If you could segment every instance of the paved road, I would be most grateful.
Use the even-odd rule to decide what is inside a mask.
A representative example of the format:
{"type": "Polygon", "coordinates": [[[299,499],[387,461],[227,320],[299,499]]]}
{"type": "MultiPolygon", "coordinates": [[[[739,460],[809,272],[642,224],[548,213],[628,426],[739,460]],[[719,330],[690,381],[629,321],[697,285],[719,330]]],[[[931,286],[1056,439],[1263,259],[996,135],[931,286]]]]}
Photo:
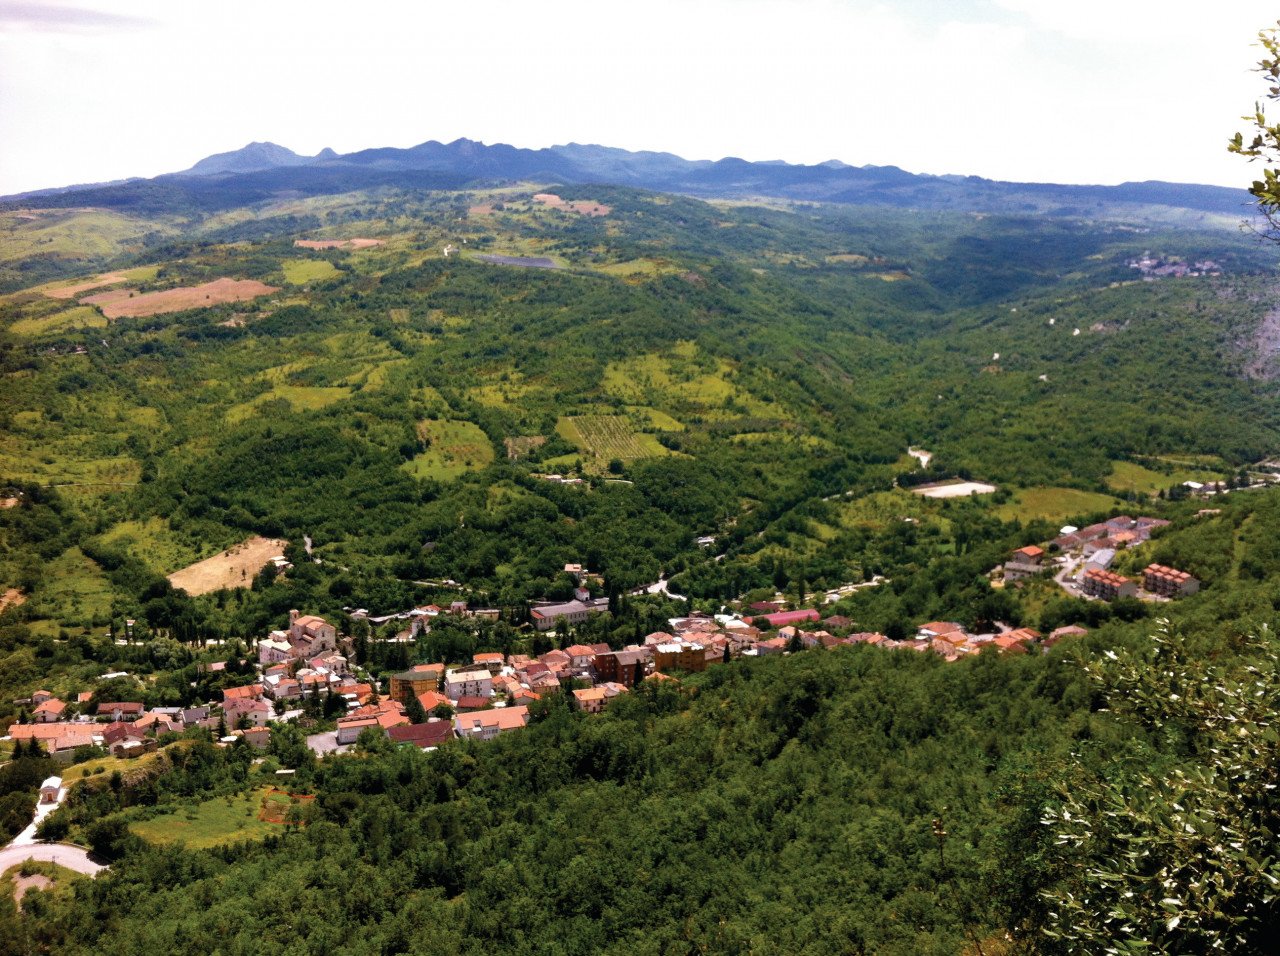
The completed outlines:
{"type": "Polygon", "coordinates": [[[80,873],[95,876],[106,867],[91,860],[87,851],[79,847],[66,844],[51,844],[13,845],[0,849],[0,873],[27,860],[54,862],[80,873]]]}
{"type": "Polygon", "coordinates": [[[318,756],[323,756],[329,753],[344,753],[348,751],[351,745],[338,745],[336,732],[330,732],[311,735],[306,738],[307,746],[318,756]]]}

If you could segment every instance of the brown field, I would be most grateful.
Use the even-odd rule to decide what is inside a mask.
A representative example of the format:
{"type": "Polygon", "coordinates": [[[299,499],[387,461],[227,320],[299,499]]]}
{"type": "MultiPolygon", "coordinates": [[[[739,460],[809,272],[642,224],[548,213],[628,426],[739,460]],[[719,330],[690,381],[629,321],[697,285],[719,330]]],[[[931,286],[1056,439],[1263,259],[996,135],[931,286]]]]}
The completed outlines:
{"type": "Polygon", "coordinates": [[[294,794],[274,788],[264,794],[258,819],[264,822],[281,825],[287,822],[289,808],[296,803],[303,806],[315,799],[314,795],[294,794]]]}
{"type": "Polygon", "coordinates": [[[484,216],[493,214],[495,210],[493,205],[485,204],[477,204],[469,207],[468,212],[469,216],[484,216]]]}
{"type": "Polygon", "coordinates": [[[294,245],[298,247],[313,249],[328,249],[333,248],[360,249],[376,247],[382,244],[382,240],[367,238],[354,238],[352,239],[315,240],[295,240],[294,245]]]}
{"type": "Polygon", "coordinates": [[[118,273],[109,273],[71,285],[44,290],[44,295],[51,298],[60,299],[70,299],[83,292],[98,288],[102,286],[115,284],[127,281],[126,277],[118,273]]]}
{"type": "Polygon", "coordinates": [[[253,577],[275,556],[282,555],[288,542],[281,539],[267,539],[255,536],[214,556],[191,565],[169,575],[168,579],[174,588],[185,590],[189,595],[196,596],[226,588],[249,587],[253,577]]]}
{"type": "Polygon", "coordinates": [[[195,287],[181,287],[152,293],[136,294],[127,289],[112,290],[81,299],[81,304],[97,305],[108,319],[140,317],[204,307],[223,303],[244,301],[279,291],[277,287],[268,286],[256,280],[239,280],[221,278],[195,287]]]}
{"type": "Polygon", "coordinates": [[[533,195],[534,201],[553,208],[576,212],[583,215],[602,216],[608,215],[611,211],[611,207],[591,201],[577,201],[567,202],[556,194],[542,193],[533,195]]]}
{"type": "Polygon", "coordinates": [[[10,607],[15,607],[23,604],[26,600],[26,595],[22,594],[17,588],[10,588],[0,595],[0,612],[2,612],[10,607]]]}

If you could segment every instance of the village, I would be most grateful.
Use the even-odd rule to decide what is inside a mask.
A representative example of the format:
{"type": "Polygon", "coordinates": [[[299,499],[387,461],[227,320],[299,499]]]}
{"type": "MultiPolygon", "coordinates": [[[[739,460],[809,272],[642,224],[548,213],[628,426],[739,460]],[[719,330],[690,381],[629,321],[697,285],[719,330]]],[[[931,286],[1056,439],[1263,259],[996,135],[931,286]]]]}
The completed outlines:
{"type": "MultiPolygon", "coordinates": [[[[139,700],[103,701],[87,690],[68,702],[40,689],[24,702],[31,710],[8,728],[7,739],[38,744],[56,760],[69,765],[87,748],[125,759],[154,751],[164,737],[198,727],[211,732],[224,747],[242,743],[261,751],[269,749],[273,724],[296,721],[313,730],[321,713],[330,729],[309,734],[307,744],[318,755],[339,752],[378,737],[428,750],[458,739],[486,740],[529,724],[532,707],[556,699],[585,714],[596,714],[644,681],[672,681],[733,660],[860,644],[935,654],[949,662],[990,649],[1003,654],[1042,653],[1063,639],[1088,633],[1072,623],[1046,633],[996,622],[978,634],[953,621],[928,621],[895,638],[858,629],[853,619],[772,600],[714,614],[698,612],[668,619],[668,628],[619,649],[604,643],[570,643],[573,628],[595,615],[609,613],[609,599],[592,597],[587,585],[598,580],[580,563],[563,568],[579,584],[571,601],[539,602],[529,611],[531,629],[562,644],[538,655],[492,651],[475,653],[469,661],[417,663],[380,680],[353,663],[354,640],[322,617],[290,611],[287,626],[257,639],[249,650],[254,659],[235,662],[251,680],[221,689],[221,699],[190,707],[147,707],[139,700]]],[[[1165,519],[1122,515],[1082,528],[1067,526],[1051,541],[1019,547],[991,575],[992,587],[1018,587],[1030,577],[1050,577],[1068,595],[1101,602],[1129,598],[1158,603],[1197,593],[1201,582],[1185,571],[1151,562],[1136,579],[1112,571],[1118,553],[1149,541],[1153,532],[1170,524],[1165,519]]],[[[447,607],[431,604],[392,614],[371,617],[364,609],[348,609],[351,622],[408,622],[391,640],[412,643],[437,621],[497,621],[499,609],[470,607],[459,599],[447,607]]],[[[211,675],[226,672],[231,660],[199,665],[211,675]]],[[[113,672],[100,679],[129,676],[113,672]]]]}

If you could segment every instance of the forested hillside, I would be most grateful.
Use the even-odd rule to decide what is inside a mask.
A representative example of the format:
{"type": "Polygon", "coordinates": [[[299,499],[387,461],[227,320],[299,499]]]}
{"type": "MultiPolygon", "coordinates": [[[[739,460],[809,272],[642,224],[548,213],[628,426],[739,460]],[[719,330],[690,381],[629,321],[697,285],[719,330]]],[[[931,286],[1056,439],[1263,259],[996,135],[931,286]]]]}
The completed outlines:
{"type": "MultiPolygon", "coordinates": [[[[457,741],[430,755],[365,740],[355,752],[316,760],[296,725],[277,727],[265,762],[192,731],[139,764],[97,774],[82,760],[59,828],[114,860],[110,873],[16,911],[0,898],[0,947],[16,952],[626,952],[946,953],[1070,951],[1049,902],[1083,892],[1087,839],[1062,850],[1041,818],[1110,776],[1119,788],[1213,760],[1188,726],[1175,733],[1105,707],[1123,682],[1087,667],[1111,653],[1141,661],[1165,616],[1183,658],[1237,671],[1270,652],[1243,639],[1275,619],[1280,496],[1269,488],[1279,441],[1275,252],[1210,218],[1105,208],[1089,218],[772,202],[711,202],[614,186],[398,181],[371,189],[205,207],[157,189],[129,208],[33,201],[5,212],[0,284],[0,722],[27,721],[37,688],[91,705],[132,693],[149,706],[195,706],[251,679],[242,657],[296,608],[334,621],[372,682],[422,662],[467,663],[480,651],[537,655],[573,644],[632,645],[679,615],[767,602],[812,609],[897,641],[928,621],[1041,629],[1083,623],[1090,633],[1027,656],[984,652],[949,663],[934,654],[857,645],[738,660],[619,696],[603,715],[572,714],[560,693],[535,702],[529,727],[484,743],[457,741]],[[1154,515],[1171,523],[1114,560],[1126,574],[1158,561],[1196,574],[1201,593],[1171,602],[1087,601],[1041,576],[1013,587],[992,573],[1016,549],[1117,514],[1154,515]],[[283,768],[299,801],[286,828],[185,848],[145,837],[173,822],[245,815],[283,768]],[[574,597],[573,563],[609,610],[552,637],[529,626],[533,602],[574,597]],[[403,638],[404,619],[369,619],[453,601],[497,620],[461,618],[403,638]],[[238,569],[206,588],[176,589],[168,576],[221,559],[238,569]],[[960,478],[992,486],[974,497],[923,497],[921,484],[960,478]],[[252,567],[232,560],[250,545],[267,549],[252,567]]],[[[304,721],[330,727],[332,715],[313,700],[304,721]]]]}

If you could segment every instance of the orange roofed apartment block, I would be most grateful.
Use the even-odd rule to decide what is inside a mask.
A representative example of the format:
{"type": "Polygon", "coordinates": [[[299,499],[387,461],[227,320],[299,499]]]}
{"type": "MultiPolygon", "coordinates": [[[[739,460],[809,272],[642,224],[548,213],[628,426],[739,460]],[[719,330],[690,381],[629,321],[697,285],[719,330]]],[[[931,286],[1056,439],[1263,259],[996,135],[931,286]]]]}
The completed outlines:
{"type": "Polygon", "coordinates": [[[1169,567],[1153,563],[1143,570],[1144,590],[1167,597],[1189,596],[1198,592],[1200,584],[1198,579],[1186,572],[1169,567]]]}
{"type": "Polygon", "coordinates": [[[1134,581],[1113,572],[1096,568],[1089,568],[1080,579],[1081,589],[1084,594],[1109,601],[1122,597],[1136,597],[1138,587],[1134,581]]]}

